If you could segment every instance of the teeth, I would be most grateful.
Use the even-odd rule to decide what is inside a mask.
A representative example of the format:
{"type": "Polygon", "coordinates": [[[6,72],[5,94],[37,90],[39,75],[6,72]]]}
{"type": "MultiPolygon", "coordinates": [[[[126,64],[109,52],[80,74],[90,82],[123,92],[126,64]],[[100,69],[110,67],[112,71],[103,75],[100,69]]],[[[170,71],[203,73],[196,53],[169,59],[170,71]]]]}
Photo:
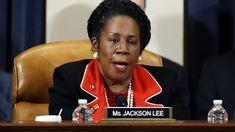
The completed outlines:
{"type": "Polygon", "coordinates": [[[125,68],[127,66],[125,65],[117,64],[115,65],[119,68],[125,68]]]}

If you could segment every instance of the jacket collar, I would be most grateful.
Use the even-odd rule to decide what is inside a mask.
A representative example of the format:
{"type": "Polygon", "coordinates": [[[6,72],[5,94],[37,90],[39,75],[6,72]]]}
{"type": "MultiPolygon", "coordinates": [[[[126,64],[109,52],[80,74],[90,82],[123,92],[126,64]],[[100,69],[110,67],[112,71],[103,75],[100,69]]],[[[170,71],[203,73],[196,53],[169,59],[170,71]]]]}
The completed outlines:
{"type": "Polygon", "coordinates": [[[137,64],[134,70],[133,77],[134,77],[133,84],[134,93],[135,105],[138,106],[164,106],[161,104],[154,104],[149,102],[149,99],[161,93],[162,91],[162,89],[160,85],[157,81],[146,69],[141,66],[137,64]]]}
{"type": "MultiPolygon", "coordinates": [[[[103,118],[104,116],[104,109],[100,109],[98,108],[103,108],[107,107],[107,106],[104,94],[104,82],[98,68],[98,61],[96,60],[92,60],[86,67],[81,84],[80,85],[81,89],[95,98],[94,100],[88,103],[88,107],[96,109],[94,115],[93,113],[93,118],[98,120],[103,118]],[[100,114],[95,114],[95,113],[99,113],[100,114]]],[[[138,107],[149,107],[154,106],[161,107],[164,105],[160,104],[154,104],[147,101],[152,97],[157,95],[161,93],[162,89],[158,82],[155,79],[146,69],[139,65],[135,65],[137,66],[134,68],[133,79],[133,86],[134,96],[135,106],[138,107]]]]}

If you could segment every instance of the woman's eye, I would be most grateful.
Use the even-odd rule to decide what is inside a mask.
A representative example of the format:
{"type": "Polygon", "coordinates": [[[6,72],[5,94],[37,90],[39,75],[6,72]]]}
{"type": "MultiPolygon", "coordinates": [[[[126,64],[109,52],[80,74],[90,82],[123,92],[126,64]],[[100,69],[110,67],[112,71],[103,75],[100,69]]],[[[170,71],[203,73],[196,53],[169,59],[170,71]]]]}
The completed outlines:
{"type": "Polygon", "coordinates": [[[119,41],[119,39],[113,38],[109,40],[113,43],[118,43],[119,41]]]}
{"type": "Polygon", "coordinates": [[[136,40],[128,40],[128,43],[131,44],[136,44],[136,40]]]}

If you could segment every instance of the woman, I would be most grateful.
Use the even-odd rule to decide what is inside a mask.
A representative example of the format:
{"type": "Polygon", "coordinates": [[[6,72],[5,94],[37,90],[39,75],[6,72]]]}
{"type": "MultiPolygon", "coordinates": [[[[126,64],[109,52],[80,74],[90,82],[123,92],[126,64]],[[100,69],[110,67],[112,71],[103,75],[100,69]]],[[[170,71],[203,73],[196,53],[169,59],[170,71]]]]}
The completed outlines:
{"type": "Polygon", "coordinates": [[[93,118],[95,120],[102,120],[104,117],[104,108],[119,105],[116,101],[116,97],[121,95],[126,99],[127,107],[153,107],[172,106],[174,110],[174,118],[179,119],[187,119],[189,116],[188,102],[183,97],[189,93],[186,89],[182,89],[174,83],[174,74],[162,68],[147,66],[142,66],[137,64],[142,52],[150,40],[150,21],[140,7],[128,0],[109,0],[101,3],[92,13],[88,21],[88,33],[94,52],[94,60],[83,60],[66,64],[55,69],[54,74],[54,86],[49,90],[50,100],[49,110],[50,114],[57,114],[61,108],[63,109],[62,116],[63,120],[71,120],[73,111],[77,105],[77,99],[84,98],[88,100],[88,107],[93,108],[94,109],[93,118]]]}

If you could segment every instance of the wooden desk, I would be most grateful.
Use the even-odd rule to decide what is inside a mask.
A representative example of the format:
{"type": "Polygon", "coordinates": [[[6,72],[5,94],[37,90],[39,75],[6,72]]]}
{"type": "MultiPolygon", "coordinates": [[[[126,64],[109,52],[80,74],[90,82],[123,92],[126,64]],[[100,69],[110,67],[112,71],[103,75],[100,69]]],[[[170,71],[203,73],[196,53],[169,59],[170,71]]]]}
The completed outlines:
{"type": "Polygon", "coordinates": [[[54,123],[47,123],[29,122],[25,122],[22,121],[18,122],[0,122],[0,132],[9,132],[7,131],[14,132],[56,132],[60,131],[67,132],[118,132],[126,132],[124,131],[133,132],[147,132],[151,131],[178,132],[194,131],[201,132],[207,132],[205,131],[216,132],[220,131],[223,132],[235,132],[235,122],[228,123],[224,124],[211,124],[204,122],[187,122],[179,121],[172,123],[163,123],[152,121],[109,121],[103,122],[81,123],[68,122],[54,123]]]}

